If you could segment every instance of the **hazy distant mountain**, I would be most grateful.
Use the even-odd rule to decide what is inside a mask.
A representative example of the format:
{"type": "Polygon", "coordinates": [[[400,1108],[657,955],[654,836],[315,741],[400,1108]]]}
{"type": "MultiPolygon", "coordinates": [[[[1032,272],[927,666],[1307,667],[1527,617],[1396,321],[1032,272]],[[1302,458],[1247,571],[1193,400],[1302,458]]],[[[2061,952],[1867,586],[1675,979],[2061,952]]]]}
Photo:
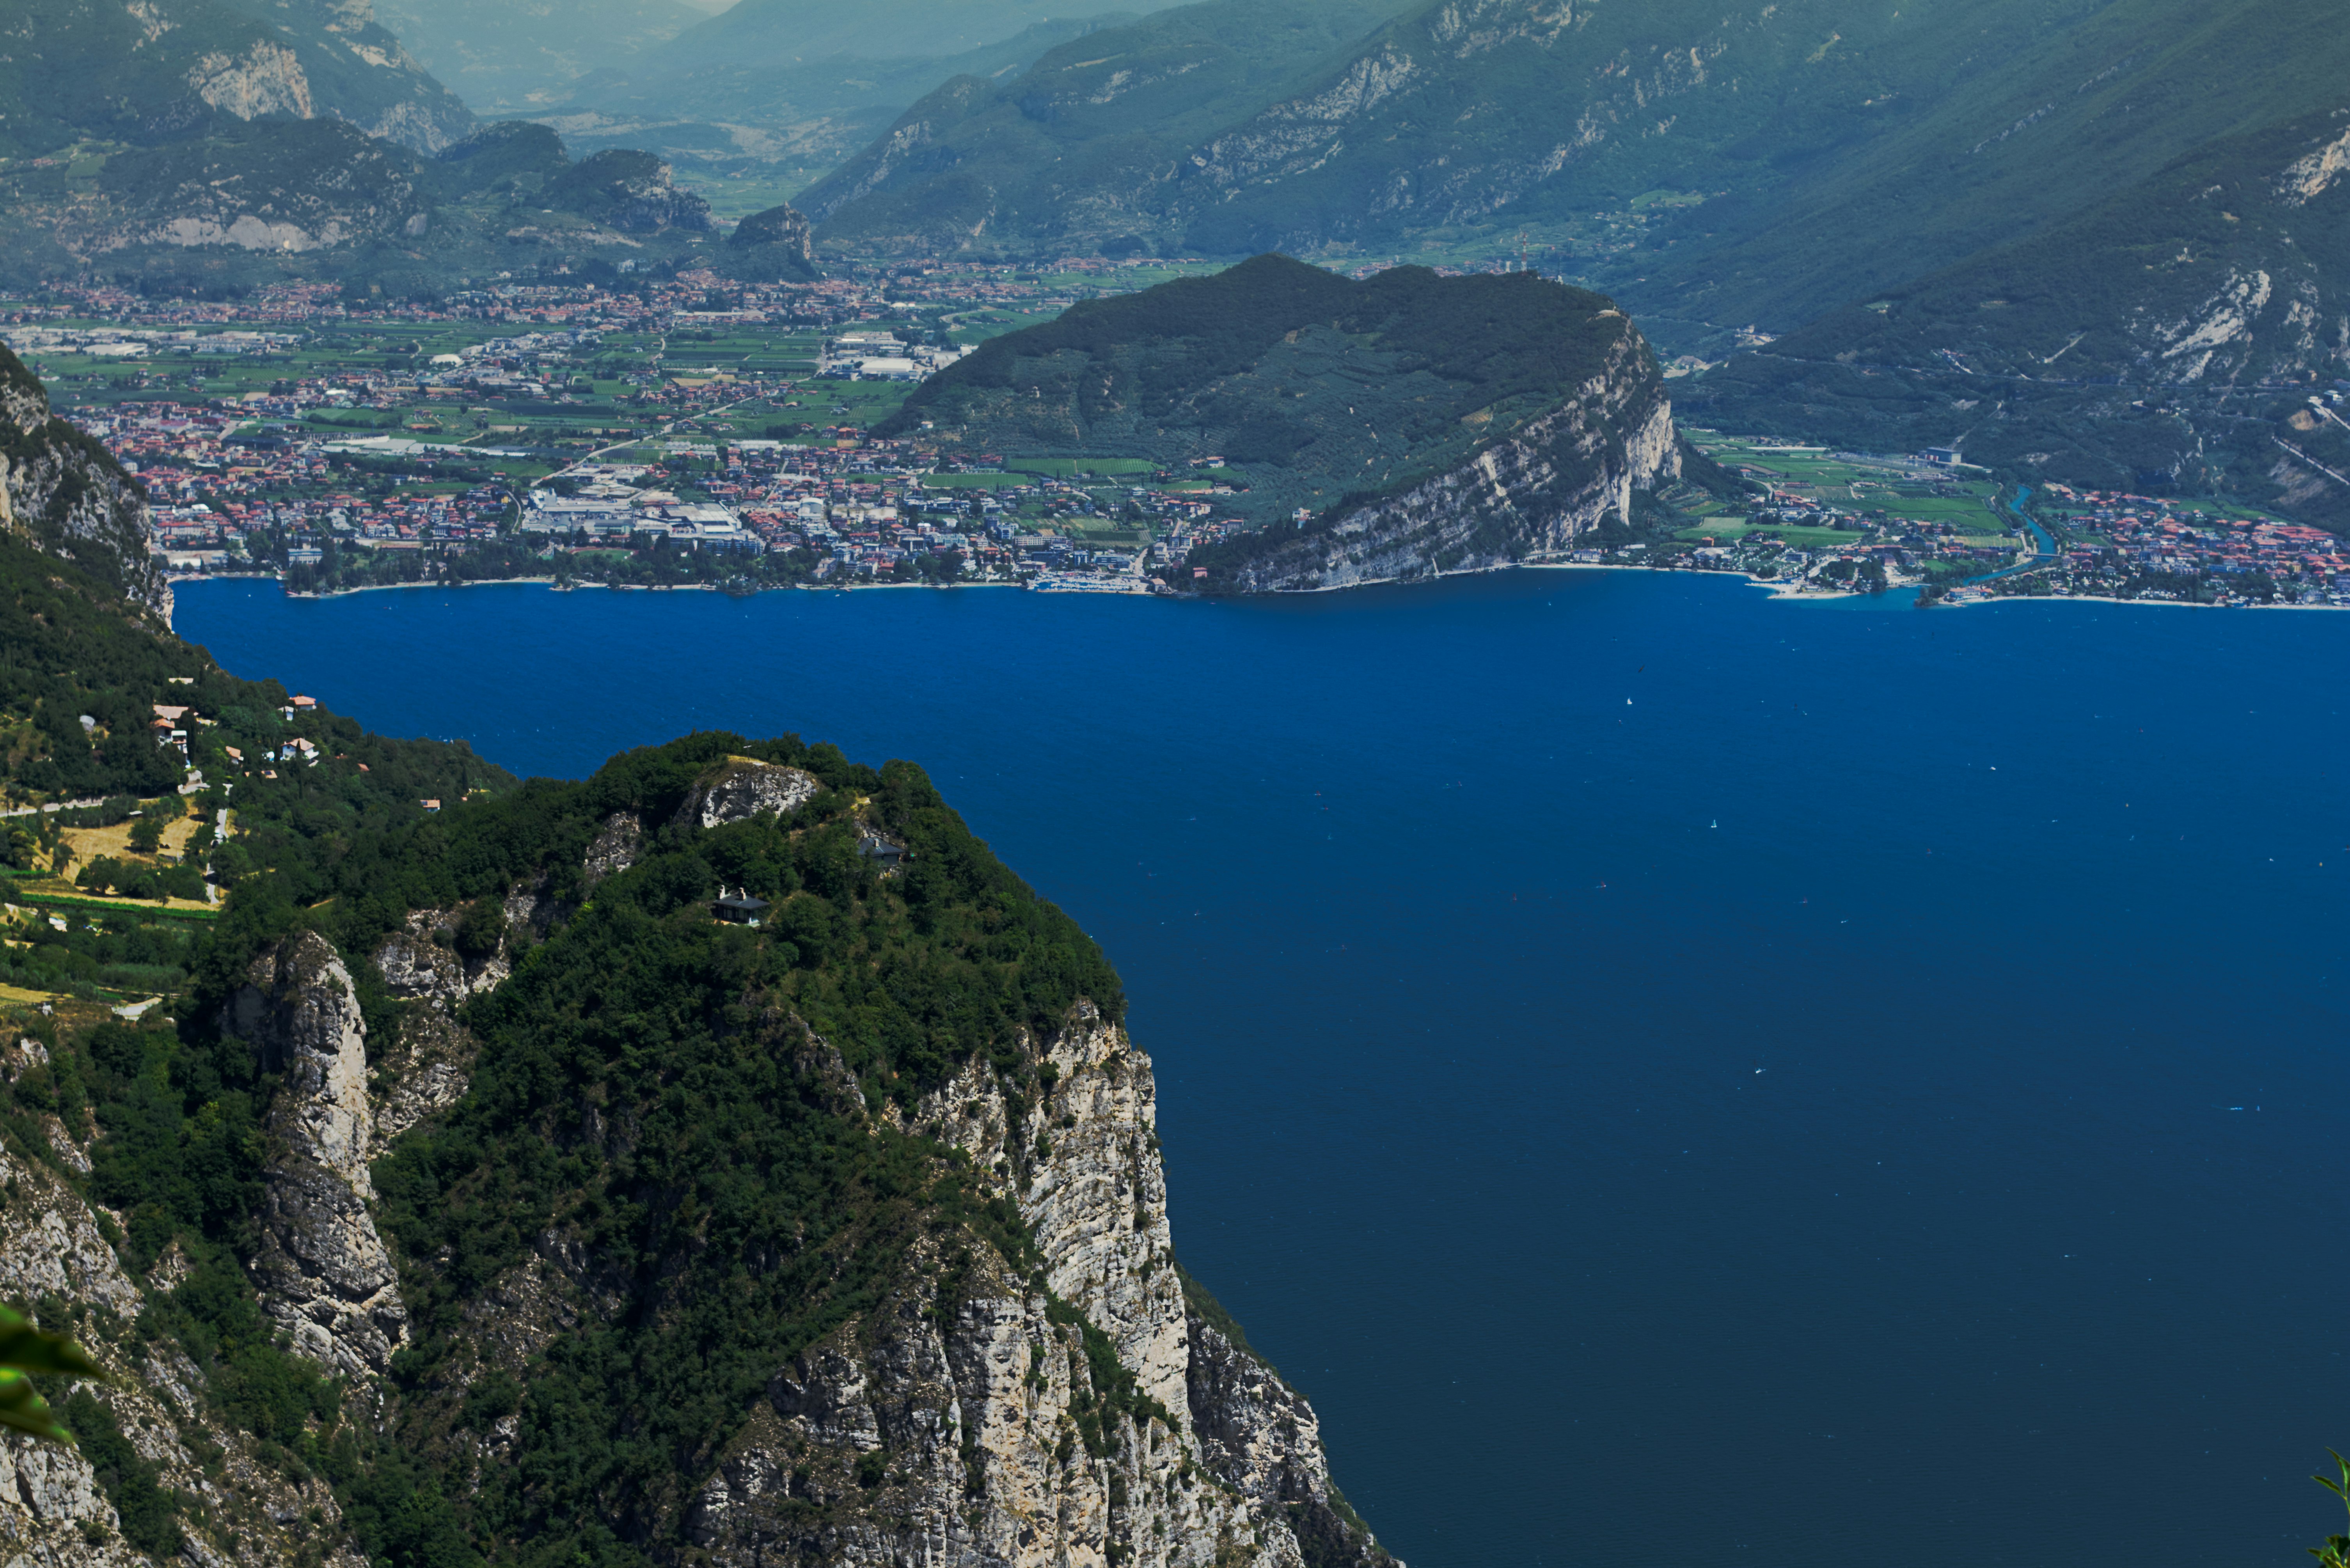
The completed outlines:
{"type": "Polygon", "coordinates": [[[628,67],[646,51],[707,20],[707,13],[677,0],[380,0],[379,19],[397,33],[409,51],[481,114],[524,114],[567,97],[571,85],[598,67],[628,67]]]}
{"type": "Polygon", "coordinates": [[[820,224],[819,236],[855,244],[942,252],[1031,248],[1065,242],[1153,249],[1180,246],[1184,222],[1168,197],[1198,147],[1283,93],[1295,79],[1396,14],[1396,0],[1208,0],[1151,16],[1059,47],[1014,79],[959,77],[908,110],[886,134],[804,194],[799,204],[820,224]]]}
{"type": "Polygon", "coordinates": [[[655,148],[704,174],[799,172],[804,180],[827,171],[867,143],[910,104],[946,81],[964,73],[993,80],[1019,73],[1059,43],[1131,19],[1126,12],[1033,25],[1011,37],[949,57],[835,55],[804,63],[780,63],[756,55],[678,59],[660,50],[626,69],[601,69],[571,85],[569,101],[532,111],[577,146],[629,145],[655,148]]]}
{"type": "Polygon", "coordinates": [[[1018,247],[1139,234],[1151,244],[1216,253],[1391,246],[1429,232],[1497,228],[1620,207],[1645,192],[1702,198],[1604,279],[1650,317],[1791,326],[1817,311],[2071,213],[2209,139],[2332,104],[2350,57],[2350,34],[2327,15],[2272,0],[1979,0],[1967,6],[1859,5],[1853,0],[1427,0],[1332,57],[1296,62],[1214,95],[1214,116],[1192,96],[1172,118],[1140,106],[1166,27],[1194,15],[1234,17],[1218,35],[1243,55],[1254,49],[1246,11],[1212,0],[1050,57],[1016,82],[941,88],[807,198],[822,241],[1018,247]],[[1128,138],[1112,157],[1097,142],[1111,132],[1128,138]]]}
{"type": "Polygon", "coordinates": [[[742,0],[739,4],[681,35],[649,64],[661,71],[701,66],[792,66],[815,64],[835,55],[874,58],[951,56],[998,43],[1040,23],[1071,20],[1116,12],[1140,13],[1160,9],[1167,0],[742,0]]]}
{"type": "Polygon", "coordinates": [[[474,117],[374,21],[368,0],[12,0],[5,18],[5,48],[0,51],[0,149],[35,155],[88,139],[149,144],[185,135],[219,118],[338,119],[421,151],[447,146],[472,131],[474,117]]]}

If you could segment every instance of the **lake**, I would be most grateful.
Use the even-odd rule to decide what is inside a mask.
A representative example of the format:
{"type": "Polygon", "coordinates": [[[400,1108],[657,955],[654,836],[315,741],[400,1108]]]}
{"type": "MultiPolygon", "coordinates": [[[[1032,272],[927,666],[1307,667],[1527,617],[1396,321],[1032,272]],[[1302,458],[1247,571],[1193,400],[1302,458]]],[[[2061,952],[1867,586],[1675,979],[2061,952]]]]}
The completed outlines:
{"type": "Polygon", "coordinates": [[[1423,587],[1247,603],[1187,603],[984,590],[723,596],[476,587],[289,601],[269,582],[182,586],[177,625],[240,675],[273,676],[383,732],[461,737],[516,773],[581,775],[614,751],[705,727],[834,740],[860,761],[913,758],[1006,860],[1101,940],[1127,981],[1134,1035],[1156,1057],[1178,1252],[1321,1412],[1336,1477],[1387,1544],[1418,1568],[1565,1563],[1632,1568],[1697,1555],[1749,1568],[2294,1565],[2344,1515],[2306,1477],[2350,1438],[2350,1041],[2341,952],[2350,927],[2348,615],[2017,602],[1924,612],[1868,600],[1787,603],[1721,576],[1530,570],[1423,587]]]}

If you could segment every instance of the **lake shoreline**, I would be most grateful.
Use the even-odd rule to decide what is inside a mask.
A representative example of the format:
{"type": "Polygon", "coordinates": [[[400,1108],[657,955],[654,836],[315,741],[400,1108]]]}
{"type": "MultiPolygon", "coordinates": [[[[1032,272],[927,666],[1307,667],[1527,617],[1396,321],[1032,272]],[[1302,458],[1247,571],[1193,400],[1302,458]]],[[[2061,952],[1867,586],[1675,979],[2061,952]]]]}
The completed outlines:
{"type": "MultiPolygon", "coordinates": [[[[1504,574],[1515,570],[1658,573],[1733,577],[1768,591],[1771,597],[1794,601],[1833,602],[1872,597],[1862,591],[1828,588],[1730,569],[1615,562],[1530,561],[1414,578],[1386,578],[1265,595],[1207,595],[1173,591],[1140,593],[1104,591],[1088,597],[1208,602],[1321,595],[1504,574]]],[[[1029,585],[1017,582],[814,583],[761,586],[743,590],[712,583],[648,584],[563,581],[553,576],[535,576],[453,581],[359,585],[320,591],[286,590],[287,599],[323,600],[367,593],[532,585],[568,591],[599,589],[619,592],[702,592],[750,597],[771,592],[866,592],[889,590],[1028,589],[1029,585]]],[[[2350,606],[2333,604],[2204,604],[2157,598],[2118,598],[2108,596],[2055,595],[1989,595],[1955,601],[1945,598],[1914,607],[1958,609],[2017,600],[2147,606],[2201,609],[2344,611],[2350,606]]],[[[188,574],[166,578],[171,585],[215,581],[283,580],[281,574],[257,572],[229,574],[188,574]]],[[[1886,591],[1923,587],[1923,584],[1903,583],[1886,591]]]]}

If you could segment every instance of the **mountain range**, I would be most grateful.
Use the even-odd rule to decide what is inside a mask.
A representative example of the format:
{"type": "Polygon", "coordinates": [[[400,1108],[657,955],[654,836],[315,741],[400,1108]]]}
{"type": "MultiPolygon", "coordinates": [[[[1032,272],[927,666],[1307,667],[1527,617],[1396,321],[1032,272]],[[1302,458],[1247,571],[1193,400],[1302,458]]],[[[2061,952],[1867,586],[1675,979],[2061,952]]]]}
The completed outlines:
{"type": "Polygon", "coordinates": [[[2247,431],[2289,416],[2275,391],[2344,375],[2350,325],[2332,275],[2332,171],[2347,43],[2325,18],[2268,0],[1873,7],[1814,0],[1723,10],[1681,0],[1629,7],[1555,0],[1471,0],[1419,6],[1334,43],[1361,18],[1304,4],[1243,10],[1212,0],[1089,35],[1009,80],[948,82],[799,199],[830,253],[1016,256],[1078,251],[1231,254],[1271,247],[1331,261],[1393,256],[1533,229],[1561,271],[1618,298],[1666,353],[1730,362],[1678,389],[1682,407],[1736,425],[1898,449],[1957,442],[2000,467],[2089,484],[2195,483],[2281,502],[2280,448],[2247,431]],[[2099,388],[2145,382],[2168,389],[2156,407],[2099,388]]]}
{"type": "Polygon", "coordinates": [[[271,117],[304,121],[338,120],[419,152],[434,152],[472,132],[475,116],[408,55],[395,36],[376,22],[366,0],[22,0],[0,22],[0,154],[14,159],[56,153],[88,139],[146,146],[197,135],[224,121],[271,117]]]}
{"type": "MultiPolygon", "coordinates": [[[[2333,273],[2331,151],[2350,44],[2326,16],[2272,0],[1987,0],[1968,8],[1802,0],[1711,7],[1692,0],[1217,0],[1159,9],[996,0],[899,0],[851,8],[754,0],[700,20],[666,0],[603,0],[552,29],[523,1],[391,0],[422,53],[522,99],[566,140],[556,159],[636,152],[625,210],[651,221],[663,260],[683,260],[717,223],[660,169],[798,178],[818,259],[1286,253],[1331,264],[1389,263],[1534,237],[1551,271],[1609,295],[1690,378],[1675,397],[1705,417],[1882,444],[1955,442],[2020,476],[2276,489],[2278,395],[2344,374],[2350,327],[2333,273]]],[[[641,239],[571,203],[522,207],[531,190],[472,186],[439,157],[476,133],[478,119],[355,0],[26,0],[0,68],[0,203],[26,237],[5,265],[20,279],[90,267],[182,287],[200,271],[258,275],[273,267],[428,293],[558,243],[588,262],[641,239]]]]}

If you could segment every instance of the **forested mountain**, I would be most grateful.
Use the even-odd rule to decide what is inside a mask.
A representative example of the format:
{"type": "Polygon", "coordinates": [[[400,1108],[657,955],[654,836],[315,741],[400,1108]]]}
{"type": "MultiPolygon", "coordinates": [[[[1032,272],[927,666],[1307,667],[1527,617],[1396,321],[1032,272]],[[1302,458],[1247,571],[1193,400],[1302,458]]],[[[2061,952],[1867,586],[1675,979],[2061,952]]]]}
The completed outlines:
{"type": "Polygon", "coordinates": [[[1382,1568],[1390,1562],[1329,1480],[1315,1414],[1175,1261],[1149,1060],[1124,1031],[1122,987],[1099,947],[992,855],[911,763],[861,766],[829,746],[710,732],[618,756],[585,782],[517,782],[458,744],[390,741],[219,667],[78,566],[0,536],[0,762],[12,799],[121,791],[107,811],[35,814],[0,837],[9,879],[7,1044],[0,1048],[0,1292],[76,1333],[111,1376],[60,1401],[78,1448],[0,1447],[16,1547],[36,1562],[124,1568],[161,1561],[471,1568],[846,1561],[1118,1562],[1139,1568],[1382,1568]],[[77,839],[136,811],[126,850],[75,867],[77,839]],[[130,984],[161,995],[132,1023],[109,1011],[130,984]]]}
{"type": "Polygon", "coordinates": [[[14,243],[0,249],[0,277],[16,285],[95,274],[151,291],[234,288],[292,275],[338,282],[359,293],[441,296],[464,277],[537,263],[550,242],[577,263],[625,256],[642,265],[681,256],[713,227],[706,203],[675,188],[662,160],[616,148],[574,161],[555,135],[539,127],[486,129],[401,50],[359,0],[32,0],[0,24],[11,43],[0,55],[0,215],[14,243]]]}
{"type": "Polygon", "coordinates": [[[404,53],[396,37],[375,22],[368,0],[17,0],[0,21],[0,154],[30,158],[91,139],[150,145],[182,140],[224,119],[245,121],[266,116],[301,120],[338,119],[419,151],[431,152],[464,137],[475,124],[467,109],[404,53]]]}
{"type": "Polygon", "coordinates": [[[1290,588],[1408,576],[1556,553],[1608,521],[1627,522],[1635,496],[1679,472],[1680,453],[1654,358],[1635,327],[1604,297],[1523,274],[1443,279],[1424,267],[1392,268],[1358,283],[1274,254],[1217,274],[1076,306],[1057,320],[993,339],[928,381],[882,431],[920,428],[944,446],[1042,454],[1146,455],[1172,467],[1210,462],[1240,491],[1228,507],[1275,526],[1218,551],[1193,555],[1210,589],[1290,588]]]}
{"type": "Polygon", "coordinates": [[[240,287],[295,275],[338,283],[354,293],[437,298],[466,277],[538,262],[550,244],[572,263],[678,260],[714,232],[707,202],[674,185],[665,162],[643,151],[609,150],[576,161],[546,127],[512,122],[489,127],[429,158],[338,122],[263,118],[208,122],[202,133],[146,147],[117,148],[79,161],[21,166],[0,176],[0,215],[17,224],[18,244],[0,252],[0,278],[22,283],[94,271],[153,293],[240,287]]]}
{"type": "Polygon", "coordinates": [[[1186,243],[1159,190],[1189,150],[1279,94],[1284,86],[1396,12],[1392,0],[1207,0],[1063,44],[1015,78],[960,76],[915,105],[882,138],[803,194],[799,202],[819,225],[819,236],[867,246],[935,253],[1024,251],[1060,244],[1171,252],[1186,243]]]}
{"type": "Polygon", "coordinates": [[[0,345],[0,530],[39,551],[71,563],[118,597],[168,618],[171,595],[148,551],[150,515],[145,493],[112,459],[102,445],[52,411],[44,387],[9,349],[0,345]]]}
{"type": "Polygon", "coordinates": [[[2345,466],[2341,426],[2303,401],[2343,374],[2350,347],[2350,111],[2333,110],[2210,143],[2068,222],[1830,314],[1682,389],[1684,400],[1701,418],[1885,450],[1958,444],[1975,461],[2080,485],[2210,488],[2270,501],[2334,526],[2350,513],[2350,489],[2325,475],[2345,466]]]}
{"type": "Polygon", "coordinates": [[[1218,30],[1226,14],[1214,0],[1087,37],[1007,83],[952,82],[802,198],[822,248],[1019,255],[1090,248],[1228,254],[1274,245],[1331,256],[1396,252],[1526,226],[1566,240],[1564,270],[1607,287],[1667,348],[1732,362],[1681,388],[1680,401],[1711,420],[1890,449],[1951,442],[2012,472],[2097,483],[2226,486],[2329,515],[2328,483],[2279,444],[2277,408],[2217,407],[2216,397],[2350,373],[2350,317],[2336,281],[2333,178],[2350,37],[2328,17],[2272,0],[1991,0],[1972,7],[1861,7],[1838,0],[1707,9],[1689,0],[1626,6],[1566,0],[1462,0],[1418,7],[1330,54],[1260,55],[1263,70],[1168,78],[1218,30]],[[1759,355],[1731,357],[1748,327],[1789,335],[1759,355]],[[2118,382],[2167,388],[2159,400],[2104,389],[2118,382]]]}
{"type": "Polygon", "coordinates": [[[1165,4],[1162,0],[873,0],[847,6],[810,0],[743,0],[625,66],[584,78],[565,102],[536,112],[583,147],[623,141],[665,151],[710,170],[733,172],[762,165],[806,179],[820,174],[865,144],[909,105],[960,74],[992,79],[1024,69],[1055,45],[1165,4]]]}
{"type": "Polygon", "coordinates": [[[806,199],[823,239],[967,249],[1096,243],[1132,233],[1153,248],[1232,254],[1266,248],[1393,247],[1423,234],[1567,218],[1661,192],[1691,202],[1631,254],[1591,260],[1640,314],[1776,327],[2064,217],[2210,140],[2334,105],[2349,44],[2324,17],[2274,0],[1990,0],[1973,6],[1856,7],[1849,0],[1798,0],[1723,8],[1683,0],[1627,6],[1563,0],[1440,0],[1320,52],[1283,47],[1247,78],[1219,82],[1173,118],[1145,91],[1173,29],[1194,28],[1232,42],[1212,0],[1051,55],[1015,82],[944,88],[806,199]]]}

